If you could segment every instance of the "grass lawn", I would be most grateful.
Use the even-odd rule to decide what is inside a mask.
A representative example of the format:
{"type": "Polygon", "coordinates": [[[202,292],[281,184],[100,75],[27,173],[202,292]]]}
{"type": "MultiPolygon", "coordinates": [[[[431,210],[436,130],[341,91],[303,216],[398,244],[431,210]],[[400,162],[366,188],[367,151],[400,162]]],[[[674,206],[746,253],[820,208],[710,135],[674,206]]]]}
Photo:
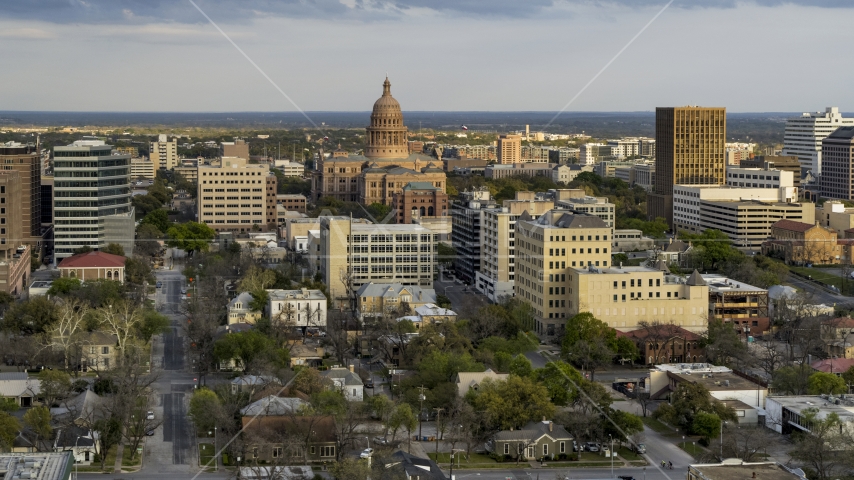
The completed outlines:
{"type": "MultiPolygon", "coordinates": [[[[798,273],[804,276],[804,277],[809,276],[814,280],[829,285],[834,285],[842,292],[843,284],[843,279],[839,276],[820,269],[795,266],[790,266],[790,270],[798,273]]],[[[845,291],[844,293],[849,295],[854,294],[854,280],[845,280],[845,291]]]]}
{"type": "Polygon", "coordinates": [[[632,451],[628,447],[622,446],[617,449],[617,453],[619,457],[629,461],[633,461],[642,460],[642,457],[632,451]]]}
{"type": "MultiPolygon", "coordinates": [[[[132,451],[130,446],[126,445],[123,451],[122,466],[126,467],[131,466],[139,466],[141,462],[142,452],[138,452],[134,459],[135,460],[131,460],[131,455],[132,451]]],[[[140,448],[143,448],[143,444],[140,444],[140,448]]]]}
{"type": "Polygon", "coordinates": [[[643,424],[658,433],[666,435],[674,434],[674,430],[660,421],[654,418],[650,417],[642,417],[643,424]]]}
{"type": "Polygon", "coordinates": [[[679,447],[697,459],[701,454],[705,453],[705,449],[699,445],[689,441],[684,442],[679,442],[678,445],[679,447]]]}
{"type": "Polygon", "coordinates": [[[199,461],[200,467],[204,467],[210,463],[210,468],[214,468],[213,459],[215,452],[213,444],[209,443],[199,443],[199,461]]]}

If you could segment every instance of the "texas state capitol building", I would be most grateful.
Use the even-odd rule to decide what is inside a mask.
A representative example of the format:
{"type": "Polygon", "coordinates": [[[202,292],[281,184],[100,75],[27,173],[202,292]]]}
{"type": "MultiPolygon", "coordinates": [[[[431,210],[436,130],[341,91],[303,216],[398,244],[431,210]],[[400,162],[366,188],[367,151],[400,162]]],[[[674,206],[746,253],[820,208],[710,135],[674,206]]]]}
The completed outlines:
{"type": "Polygon", "coordinates": [[[388,77],[383,84],[383,95],[374,103],[369,125],[366,129],[366,144],[363,155],[351,154],[340,149],[333,151],[328,158],[320,157],[316,169],[312,174],[312,196],[314,200],[326,196],[345,201],[357,202],[367,205],[374,203],[391,205],[394,194],[402,192],[404,187],[411,182],[426,182],[444,192],[446,188],[446,175],[437,165],[437,159],[418,152],[410,152],[408,144],[408,130],[404,124],[400,103],[392,97],[388,77]]]}

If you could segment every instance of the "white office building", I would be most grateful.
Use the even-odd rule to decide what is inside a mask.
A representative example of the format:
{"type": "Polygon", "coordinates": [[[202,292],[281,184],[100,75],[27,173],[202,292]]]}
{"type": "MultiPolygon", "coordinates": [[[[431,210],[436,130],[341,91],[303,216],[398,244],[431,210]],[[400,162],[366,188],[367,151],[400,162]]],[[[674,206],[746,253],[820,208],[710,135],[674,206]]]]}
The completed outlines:
{"type": "Polygon", "coordinates": [[[825,112],[804,113],[799,117],[794,117],[787,119],[784,141],[783,155],[793,155],[798,157],[803,170],[809,170],[816,175],[821,174],[821,150],[822,140],[839,127],[844,126],[854,125],[854,118],[843,118],[837,107],[827,107],[825,112]]]}
{"type": "MultiPolygon", "coordinates": [[[[794,174],[790,171],[754,168],[745,168],[728,165],[726,169],[726,185],[735,187],[758,188],[767,188],[794,187],[794,174]]],[[[798,193],[796,189],[795,193],[796,197],[798,193]]]]}
{"type": "Polygon", "coordinates": [[[168,141],[167,135],[161,133],[158,137],[158,141],[150,143],[149,158],[154,165],[155,169],[165,169],[170,170],[178,165],[177,143],[177,139],[173,139],[172,141],[168,141]]]}

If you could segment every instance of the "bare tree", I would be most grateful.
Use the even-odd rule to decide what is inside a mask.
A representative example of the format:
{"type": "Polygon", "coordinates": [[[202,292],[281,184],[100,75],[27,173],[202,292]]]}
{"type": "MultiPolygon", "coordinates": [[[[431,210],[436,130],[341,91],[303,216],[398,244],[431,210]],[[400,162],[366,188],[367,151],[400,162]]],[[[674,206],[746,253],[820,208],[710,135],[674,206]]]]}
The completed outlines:
{"type": "Polygon", "coordinates": [[[80,337],[79,333],[83,331],[88,310],[88,306],[84,303],[75,299],[66,299],[57,310],[57,318],[56,322],[52,324],[46,336],[47,347],[63,352],[64,368],[69,371],[73,354],[80,349],[80,337]]]}
{"type": "Polygon", "coordinates": [[[108,308],[102,308],[97,311],[101,327],[106,331],[117,337],[117,348],[121,356],[127,355],[130,344],[134,338],[136,328],[143,318],[141,310],[138,304],[134,304],[128,301],[121,301],[113,305],[108,306],[108,308]]]}

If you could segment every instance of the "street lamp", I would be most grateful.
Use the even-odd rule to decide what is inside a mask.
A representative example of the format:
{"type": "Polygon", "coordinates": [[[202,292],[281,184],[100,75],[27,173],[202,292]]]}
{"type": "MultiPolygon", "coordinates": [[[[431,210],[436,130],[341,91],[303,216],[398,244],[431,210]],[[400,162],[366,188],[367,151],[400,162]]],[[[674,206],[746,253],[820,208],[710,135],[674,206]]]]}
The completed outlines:
{"type": "Polygon", "coordinates": [[[610,447],[609,454],[611,458],[611,475],[613,479],[614,477],[614,465],[613,460],[614,456],[613,447],[613,438],[611,434],[609,434],[610,443],[610,447]]]}
{"type": "Polygon", "coordinates": [[[720,440],[720,455],[721,461],[723,461],[723,457],[722,450],[723,446],[722,442],[723,434],[723,426],[728,423],[728,422],[721,420],[721,424],[720,431],[721,429],[720,440]]]}

